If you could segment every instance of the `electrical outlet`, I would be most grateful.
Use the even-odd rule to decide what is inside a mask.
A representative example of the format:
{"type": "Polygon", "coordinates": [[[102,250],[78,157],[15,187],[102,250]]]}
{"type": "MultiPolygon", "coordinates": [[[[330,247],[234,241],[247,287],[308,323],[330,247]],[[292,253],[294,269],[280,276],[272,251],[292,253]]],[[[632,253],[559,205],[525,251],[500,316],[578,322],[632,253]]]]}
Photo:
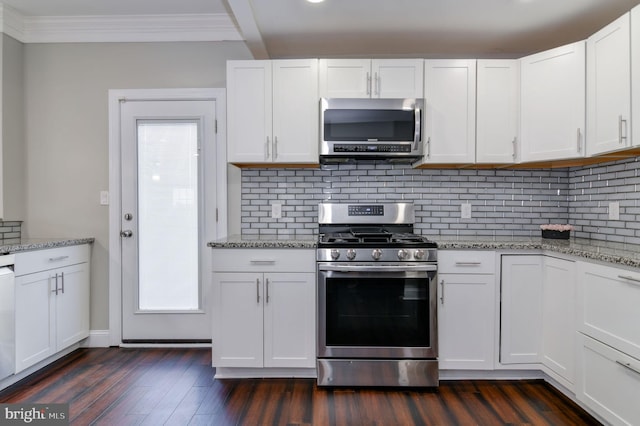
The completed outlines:
{"type": "Polygon", "coordinates": [[[100,205],[109,205],[109,192],[107,191],[100,191],[100,205]]]}
{"type": "Polygon", "coordinates": [[[609,216],[609,220],[619,220],[620,209],[619,206],[619,202],[610,202],[609,205],[608,212],[609,216]]]}
{"type": "Polygon", "coordinates": [[[271,217],[274,219],[278,219],[282,217],[282,204],[278,203],[274,203],[270,206],[272,207],[271,217]]]}
{"type": "Polygon", "coordinates": [[[472,216],[471,208],[471,204],[469,203],[462,203],[461,206],[461,218],[464,219],[470,219],[472,216]]]}

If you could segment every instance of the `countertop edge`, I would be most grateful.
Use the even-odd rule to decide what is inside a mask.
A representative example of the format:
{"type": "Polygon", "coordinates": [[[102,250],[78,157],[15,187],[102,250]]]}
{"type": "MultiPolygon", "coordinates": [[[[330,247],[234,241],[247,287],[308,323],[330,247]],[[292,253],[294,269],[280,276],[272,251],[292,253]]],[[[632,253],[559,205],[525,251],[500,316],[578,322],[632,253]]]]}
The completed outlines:
{"type": "Polygon", "coordinates": [[[87,237],[85,238],[53,239],[48,239],[44,238],[42,239],[26,240],[25,242],[0,245],[0,254],[13,254],[21,252],[28,251],[61,247],[95,243],[95,237],[87,237]]]}

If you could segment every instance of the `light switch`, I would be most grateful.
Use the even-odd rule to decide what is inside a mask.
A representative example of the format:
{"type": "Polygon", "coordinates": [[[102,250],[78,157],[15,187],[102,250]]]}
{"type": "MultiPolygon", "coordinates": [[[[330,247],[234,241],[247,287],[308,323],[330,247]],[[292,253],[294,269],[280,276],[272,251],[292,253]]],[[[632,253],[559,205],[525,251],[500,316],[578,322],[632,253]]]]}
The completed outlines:
{"type": "Polygon", "coordinates": [[[100,191],[100,205],[109,205],[109,192],[107,191],[100,191]]]}

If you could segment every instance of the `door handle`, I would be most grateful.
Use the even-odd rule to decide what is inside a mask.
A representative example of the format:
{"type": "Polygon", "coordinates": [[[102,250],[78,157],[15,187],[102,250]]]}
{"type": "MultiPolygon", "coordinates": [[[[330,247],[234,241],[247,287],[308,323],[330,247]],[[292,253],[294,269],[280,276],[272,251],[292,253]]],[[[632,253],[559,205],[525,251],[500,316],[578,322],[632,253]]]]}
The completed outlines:
{"type": "Polygon", "coordinates": [[[123,230],[120,232],[120,236],[123,238],[128,238],[132,237],[133,233],[131,230],[123,230]]]}

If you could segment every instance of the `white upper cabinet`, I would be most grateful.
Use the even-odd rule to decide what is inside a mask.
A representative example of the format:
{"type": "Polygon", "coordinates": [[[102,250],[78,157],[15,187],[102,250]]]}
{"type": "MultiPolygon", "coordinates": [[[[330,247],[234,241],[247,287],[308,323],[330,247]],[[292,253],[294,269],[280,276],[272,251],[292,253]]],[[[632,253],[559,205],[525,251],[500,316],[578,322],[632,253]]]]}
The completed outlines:
{"type": "Polygon", "coordinates": [[[423,59],[320,59],[319,64],[320,86],[320,97],[329,98],[423,98],[423,59]]]}
{"type": "Polygon", "coordinates": [[[521,162],[575,158],[584,156],[585,122],[585,41],[580,41],[520,59],[521,73],[521,162]]]}
{"type": "Polygon", "coordinates": [[[628,12],[587,39],[587,154],[592,155],[631,147],[630,134],[631,95],[630,34],[630,15],[628,12]]]}
{"type": "Polygon", "coordinates": [[[518,151],[517,138],[519,133],[520,81],[520,69],[518,60],[478,60],[477,64],[476,157],[476,163],[515,163],[518,159],[518,151]]]}
{"type": "Polygon", "coordinates": [[[631,126],[632,145],[636,146],[640,145],[640,6],[636,6],[630,13],[631,17],[631,66],[632,114],[631,122],[636,124],[631,126]]]}
{"type": "Polygon", "coordinates": [[[474,60],[426,60],[424,84],[425,90],[425,120],[423,136],[425,146],[422,164],[433,163],[475,163],[475,157],[476,61],[474,60]]]}
{"type": "Polygon", "coordinates": [[[318,72],[316,59],[302,59],[300,60],[254,61],[228,61],[227,69],[228,162],[235,163],[318,163],[318,131],[319,121],[318,72]]]}

